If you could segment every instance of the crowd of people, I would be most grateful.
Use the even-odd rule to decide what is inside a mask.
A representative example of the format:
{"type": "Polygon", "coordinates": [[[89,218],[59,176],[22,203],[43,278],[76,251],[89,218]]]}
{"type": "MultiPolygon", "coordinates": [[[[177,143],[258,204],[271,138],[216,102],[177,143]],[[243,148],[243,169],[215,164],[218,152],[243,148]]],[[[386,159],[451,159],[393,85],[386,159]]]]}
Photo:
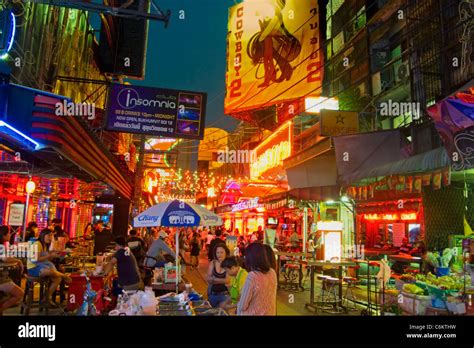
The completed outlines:
{"type": "MultiPolygon", "coordinates": [[[[240,235],[239,230],[230,231],[220,228],[174,228],[156,227],[140,231],[135,230],[130,226],[126,237],[114,237],[111,231],[101,220],[93,224],[87,224],[81,237],[82,241],[94,241],[93,255],[100,255],[109,250],[111,244],[115,243],[115,250],[103,269],[104,273],[108,274],[116,268],[120,287],[125,290],[139,290],[150,284],[154,268],[164,267],[168,263],[175,263],[177,256],[180,263],[196,270],[202,260],[199,256],[206,255],[209,261],[207,276],[208,287],[207,297],[213,307],[219,307],[239,315],[257,314],[272,315],[276,314],[276,280],[274,252],[270,246],[263,244],[264,234],[261,226],[253,233],[248,232],[245,236],[240,235]],[[226,243],[228,236],[232,237],[232,255],[226,243]],[[180,245],[176,256],[176,243],[180,245]]],[[[16,265],[20,274],[25,273],[31,277],[48,278],[49,284],[43,302],[52,307],[59,307],[52,298],[60,283],[68,283],[72,280],[62,269],[61,260],[65,260],[61,251],[66,247],[74,247],[74,242],[61,227],[62,223],[61,219],[53,219],[47,228],[40,230],[35,222],[29,223],[25,233],[25,240],[32,244],[37,252],[37,258],[28,258],[25,265],[20,259],[2,257],[0,261],[16,265]]],[[[20,281],[15,282],[9,277],[10,271],[0,273],[0,292],[7,296],[0,297],[0,314],[7,308],[17,305],[24,295],[20,281]]],[[[12,237],[12,229],[8,226],[0,226],[0,244],[14,243],[20,236],[12,237]]]]}
{"type": "Polygon", "coordinates": [[[276,315],[276,291],[277,287],[276,262],[274,251],[269,245],[263,244],[263,231],[261,227],[254,233],[244,237],[220,228],[210,230],[206,228],[152,228],[141,237],[136,230],[130,228],[128,239],[116,241],[117,251],[110,264],[106,266],[106,272],[110,271],[113,265],[117,265],[119,280],[120,284],[125,285],[129,290],[140,289],[151,280],[147,277],[146,270],[162,267],[169,262],[174,263],[177,256],[181,263],[196,269],[199,265],[201,254],[205,252],[209,261],[206,280],[208,284],[207,297],[212,307],[218,307],[238,315],[276,315]],[[225,240],[232,235],[236,244],[232,256],[225,240]],[[127,246],[131,252],[127,255],[123,251],[127,246]],[[176,243],[179,244],[179,252],[176,256],[176,243]],[[143,281],[138,281],[140,273],[143,281]],[[176,242],[176,233],[180,234],[176,242]],[[136,265],[143,265],[143,269],[136,265]]]}

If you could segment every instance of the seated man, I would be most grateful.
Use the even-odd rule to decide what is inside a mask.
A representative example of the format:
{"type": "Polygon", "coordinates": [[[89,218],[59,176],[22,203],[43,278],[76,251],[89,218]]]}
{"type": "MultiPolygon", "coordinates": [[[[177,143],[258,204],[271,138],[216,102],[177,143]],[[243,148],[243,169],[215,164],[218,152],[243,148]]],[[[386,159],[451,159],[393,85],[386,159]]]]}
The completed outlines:
{"type": "Polygon", "coordinates": [[[145,257],[144,266],[148,268],[162,267],[168,262],[172,260],[166,259],[165,255],[168,255],[174,258],[176,257],[175,253],[168,245],[164,240],[168,236],[163,230],[159,235],[158,239],[153,242],[147,252],[145,257]]]}
{"type": "Polygon", "coordinates": [[[118,281],[123,290],[143,290],[144,284],[141,279],[136,259],[128,247],[124,237],[117,237],[115,241],[116,245],[116,252],[112,257],[110,262],[105,265],[104,270],[106,274],[110,273],[113,269],[115,265],[117,265],[118,281]]]}

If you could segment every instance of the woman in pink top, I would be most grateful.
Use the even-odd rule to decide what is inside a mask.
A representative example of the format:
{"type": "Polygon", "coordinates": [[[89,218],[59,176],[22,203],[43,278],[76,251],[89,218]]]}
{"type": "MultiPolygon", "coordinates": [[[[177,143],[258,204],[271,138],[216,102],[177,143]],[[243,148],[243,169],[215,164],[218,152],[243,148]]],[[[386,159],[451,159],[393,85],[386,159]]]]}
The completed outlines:
{"type": "Polygon", "coordinates": [[[237,315],[276,315],[277,276],[275,271],[272,267],[273,263],[270,253],[266,246],[261,243],[251,243],[245,250],[245,266],[249,273],[246,280],[237,309],[237,315]]]}

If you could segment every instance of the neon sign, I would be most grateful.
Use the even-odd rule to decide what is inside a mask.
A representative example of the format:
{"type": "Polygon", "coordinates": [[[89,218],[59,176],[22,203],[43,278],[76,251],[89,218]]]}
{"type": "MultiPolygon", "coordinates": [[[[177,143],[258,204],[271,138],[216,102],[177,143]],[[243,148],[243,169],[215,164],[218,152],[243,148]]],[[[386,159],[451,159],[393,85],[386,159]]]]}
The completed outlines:
{"type": "Polygon", "coordinates": [[[364,214],[364,219],[373,221],[374,220],[385,220],[390,221],[401,220],[405,221],[410,220],[417,220],[417,213],[415,212],[411,212],[407,213],[402,213],[401,215],[397,214],[364,214]]]}
{"type": "Polygon", "coordinates": [[[23,143],[28,145],[36,150],[41,147],[39,143],[35,141],[31,138],[26,135],[3,121],[0,120],[0,130],[5,133],[10,134],[16,138],[20,137],[19,138],[23,143]]]}
{"type": "Polygon", "coordinates": [[[417,213],[413,212],[414,213],[402,213],[401,216],[401,220],[417,220],[417,213]]]}
{"type": "Polygon", "coordinates": [[[16,21],[15,16],[12,11],[4,10],[1,15],[3,17],[1,20],[4,24],[3,28],[0,27],[1,33],[5,35],[7,39],[3,38],[2,39],[3,42],[6,42],[6,44],[0,52],[0,59],[3,60],[7,58],[8,54],[12,47],[15,36],[16,28],[16,21]]]}
{"type": "Polygon", "coordinates": [[[287,122],[278,129],[269,137],[256,147],[254,151],[255,155],[252,157],[256,160],[250,165],[250,175],[252,179],[256,179],[262,174],[271,169],[282,165],[284,159],[285,159],[291,155],[292,127],[292,122],[287,122]]]}
{"type": "Polygon", "coordinates": [[[249,200],[232,205],[232,212],[240,211],[245,210],[253,209],[259,207],[259,197],[256,197],[249,200]]]}

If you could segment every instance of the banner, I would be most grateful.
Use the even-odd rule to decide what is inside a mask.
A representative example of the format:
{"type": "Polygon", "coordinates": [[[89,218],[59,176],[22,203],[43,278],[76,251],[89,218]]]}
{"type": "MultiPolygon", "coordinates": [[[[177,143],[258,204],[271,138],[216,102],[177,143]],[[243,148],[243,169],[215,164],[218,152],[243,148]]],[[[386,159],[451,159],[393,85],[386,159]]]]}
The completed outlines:
{"type": "Polygon", "coordinates": [[[441,188],[441,184],[442,174],[441,172],[437,172],[433,174],[433,181],[432,186],[434,190],[437,190],[441,188]]]}
{"type": "Polygon", "coordinates": [[[112,84],[109,91],[109,100],[106,115],[106,130],[130,133],[137,133],[160,136],[168,136],[174,138],[180,138],[203,139],[207,93],[204,93],[157,88],[116,84],[112,84]]]}
{"type": "Polygon", "coordinates": [[[421,193],[422,187],[422,175],[417,175],[414,180],[413,187],[413,192],[416,193],[421,193]]]}
{"type": "Polygon", "coordinates": [[[264,108],[275,104],[293,100],[309,95],[320,96],[323,76],[323,53],[320,49],[319,18],[317,0],[260,0],[242,2],[229,9],[227,48],[227,60],[225,110],[225,114],[235,114],[246,110],[264,108]]]}
{"type": "Polygon", "coordinates": [[[401,175],[398,175],[397,179],[397,183],[396,187],[397,191],[405,191],[406,187],[406,180],[405,176],[401,175]]]}
{"type": "Polygon", "coordinates": [[[407,176],[406,179],[405,188],[405,192],[410,193],[413,191],[413,182],[414,180],[413,176],[407,176]]]}
{"type": "Polygon", "coordinates": [[[428,174],[423,174],[422,177],[422,186],[427,186],[431,185],[431,180],[432,174],[430,173],[428,174]]]}
{"type": "Polygon", "coordinates": [[[451,173],[450,166],[442,171],[442,174],[443,186],[449,186],[451,183],[451,173]]]}

